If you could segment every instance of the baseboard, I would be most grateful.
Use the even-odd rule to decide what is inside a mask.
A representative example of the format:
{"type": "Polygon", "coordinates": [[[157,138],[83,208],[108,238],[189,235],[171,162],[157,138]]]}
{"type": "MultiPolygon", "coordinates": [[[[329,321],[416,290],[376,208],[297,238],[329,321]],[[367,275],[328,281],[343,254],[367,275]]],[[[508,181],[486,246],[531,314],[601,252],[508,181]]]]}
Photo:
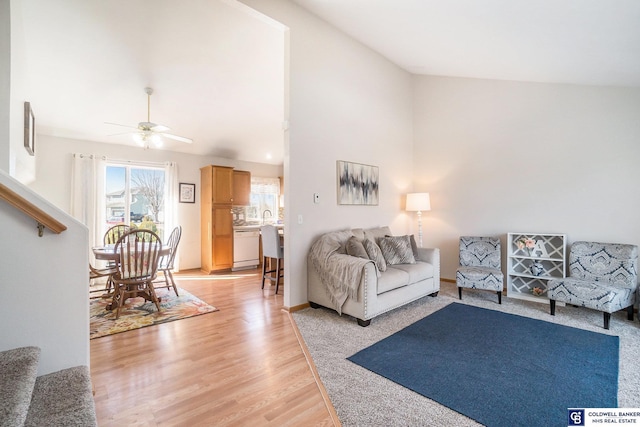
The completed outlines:
{"type": "Polygon", "coordinates": [[[282,309],[287,312],[290,313],[292,313],[310,307],[310,305],[308,302],[302,304],[291,307],[286,307],[285,305],[282,309]]]}
{"type": "MultiPolygon", "coordinates": [[[[289,312],[288,316],[296,337],[304,355],[325,404],[327,410],[333,422],[333,427],[341,427],[342,425],[338,417],[335,409],[321,380],[308,348],[305,343],[292,315],[289,312]]],[[[300,305],[303,306],[309,306],[309,303],[300,305]]]]}
{"type": "Polygon", "coordinates": [[[456,283],[456,280],[455,279],[441,278],[440,280],[444,282],[452,283],[456,283]]]}

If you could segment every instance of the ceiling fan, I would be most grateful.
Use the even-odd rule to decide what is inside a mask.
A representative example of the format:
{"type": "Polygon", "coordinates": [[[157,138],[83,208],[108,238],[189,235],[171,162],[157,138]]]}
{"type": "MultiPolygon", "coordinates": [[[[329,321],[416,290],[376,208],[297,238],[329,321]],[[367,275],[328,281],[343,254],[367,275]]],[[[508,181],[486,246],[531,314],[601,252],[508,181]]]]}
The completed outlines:
{"type": "Polygon", "coordinates": [[[112,136],[126,134],[131,134],[136,142],[141,146],[145,148],[149,148],[151,142],[156,147],[162,146],[162,137],[163,137],[187,143],[193,143],[192,139],[167,133],[170,128],[166,126],[157,124],[150,121],[150,97],[153,92],[153,88],[147,87],[144,90],[147,95],[148,101],[148,108],[147,121],[138,123],[137,127],[115,123],[105,122],[106,124],[136,129],[137,130],[133,131],[109,135],[112,136]]]}

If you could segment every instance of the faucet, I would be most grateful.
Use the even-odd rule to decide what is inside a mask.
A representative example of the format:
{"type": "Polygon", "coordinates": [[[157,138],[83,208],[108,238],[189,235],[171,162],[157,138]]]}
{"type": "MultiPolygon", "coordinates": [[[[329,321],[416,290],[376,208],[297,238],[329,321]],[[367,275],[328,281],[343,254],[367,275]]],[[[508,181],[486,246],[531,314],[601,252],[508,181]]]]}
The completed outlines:
{"type": "Polygon", "coordinates": [[[268,212],[271,218],[272,216],[273,218],[272,212],[268,209],[267,209],[262,212],[262,223],[264,226],[265,220],[265,214],[268,212]]]}

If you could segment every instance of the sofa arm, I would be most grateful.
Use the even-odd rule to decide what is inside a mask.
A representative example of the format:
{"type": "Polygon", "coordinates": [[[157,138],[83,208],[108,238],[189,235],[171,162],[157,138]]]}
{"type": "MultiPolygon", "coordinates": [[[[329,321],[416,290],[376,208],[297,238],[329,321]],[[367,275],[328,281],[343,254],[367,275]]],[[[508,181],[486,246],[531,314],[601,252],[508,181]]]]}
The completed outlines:
{"type": "Polygon", "coordinates": [[[418,248],[418,261],[426,262],[434,266],[434,281],[436,285],[439,289],[440,283],[440,252],[439,248],[418,248]]]}

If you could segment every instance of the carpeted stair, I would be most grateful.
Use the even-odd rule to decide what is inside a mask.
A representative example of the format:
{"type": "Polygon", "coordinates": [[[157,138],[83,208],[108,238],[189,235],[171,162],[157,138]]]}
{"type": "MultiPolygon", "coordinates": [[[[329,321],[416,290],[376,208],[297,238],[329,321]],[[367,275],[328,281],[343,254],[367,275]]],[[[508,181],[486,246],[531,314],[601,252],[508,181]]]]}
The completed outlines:
{"type": "Polygon", "coordinates": [[[37,377],[40,347],[24,347],[0,352],[0,427],[29,426],[97,426],[90,376],[87,366],[79,366],[37,377]]]}

